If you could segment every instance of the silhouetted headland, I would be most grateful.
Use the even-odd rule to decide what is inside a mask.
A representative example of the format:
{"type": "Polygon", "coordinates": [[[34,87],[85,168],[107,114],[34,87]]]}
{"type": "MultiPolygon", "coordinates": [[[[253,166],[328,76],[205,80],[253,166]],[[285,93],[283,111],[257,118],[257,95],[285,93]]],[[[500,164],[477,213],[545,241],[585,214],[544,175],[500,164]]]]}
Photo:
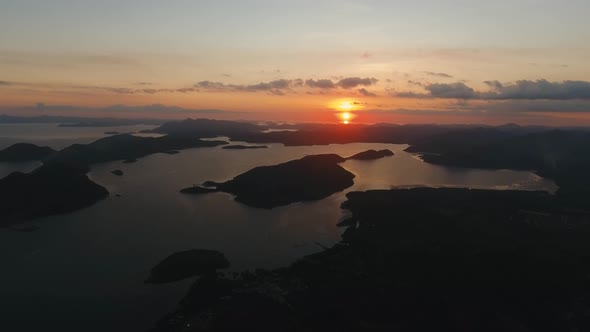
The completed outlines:
{"type": "Polygon", "coordinates": [[[497,129],[459,131],[436,136],[408,148],[408,152],[422,153],[422,159],[426,162],[443,165],[473,168],[528,170],[534,171],[540,176],[554,180],[559,187],[558,196],[572,206],[581,207],[590,207],[590,139],[590,132],[581,130],[551,130],[521,134],[511,132],[508,136],[497,129]]]}
{"type": "Polygon", "coordinates": [[[170,154],[179,153],[175,150],[204,147],[213,147],[226,144],[228,142],[220,141],[206,141],[196,138],[175,136],[149,137],[140,137],[127,134],[122,134],[103,138],[89,144],[75,144],[65,148],[50,158],[47,162],[75,163],[88,165],[108,161],[137,159],[152,154],[161,152],[170,154]]]}
{"type": "Polygon", "coordinates": [[[52,155],[56,153],[56,151],[49,147],[45,146],[38,146],[33,144],[25,143],[18,143],[4,149],[0,151],[0,162],[13,162],[36,161],[42,161],[52,155]]]}
{"type": "Polygon", "coordinates": [[[35,218],[64,213],[71,212],[90,205],[108,196],[108,191],[103,187],[91,181],[86,175],[88,169],[70,165],[53,163],[49,165],[44,165],[28,174],[15,172],[0,180],[0,226],[7,226],[35,218]]]}
{"type": "Polygon", "coordinates": [[[229,262],[222,253],[214,250],[195,249],[176,253],[169,256],[152,268],[149,278],[144,282],[157,284],[173,282],[200,275],[214,274],[219,269],[224,269],[230,266],[229,262]]]}

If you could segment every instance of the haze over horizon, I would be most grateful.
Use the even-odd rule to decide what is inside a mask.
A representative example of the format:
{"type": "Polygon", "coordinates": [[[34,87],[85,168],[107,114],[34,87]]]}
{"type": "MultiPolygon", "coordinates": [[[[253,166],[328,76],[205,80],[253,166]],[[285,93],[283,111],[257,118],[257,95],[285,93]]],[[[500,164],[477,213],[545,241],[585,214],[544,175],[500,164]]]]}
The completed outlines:
{"type": "Polygon", "coordinates": [[[57,0],[53,1],[7,0],[2,3],[0,13],[0,114],[31,116],[47,114],[77,116],[170,118],[197,117],[238,119],[325,122],[341,122],[336,113],[349,112],[353,123],[458,123],[562,125],[590,125],[590,47],[585,45],[590,38],[590,2],[579,0],[563,2],[545,0],[497,1],[484,3],[460,0],[446,1],[306,1],[289,2],[265,0],[251,1],[117,1],[57,0]]]}

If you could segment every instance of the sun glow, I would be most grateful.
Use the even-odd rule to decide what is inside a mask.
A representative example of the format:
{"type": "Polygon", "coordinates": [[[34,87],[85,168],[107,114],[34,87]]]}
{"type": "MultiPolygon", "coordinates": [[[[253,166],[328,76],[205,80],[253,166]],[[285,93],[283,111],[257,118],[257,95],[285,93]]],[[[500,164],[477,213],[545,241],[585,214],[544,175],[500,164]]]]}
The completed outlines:
{"type": "MultiPolygon", "coordinates": [[[[345,101],[341,103],[340,103],[338,107],[339,109],[344,110],[349,110],[353,109],[354,105],[350,102],[349,101],[345,101]]],[[[345,114],[347,114],[346,112],[345,114]]]]}
{"type": "Polygon", "coordinates": [[[327,106],[337,112],[333,113],[340,123],[344,124],[348,124],[352,122],[357,116],[357,112],[360,108],[360,103],[353,100],[347,99],[335,99],[327,106]]]}

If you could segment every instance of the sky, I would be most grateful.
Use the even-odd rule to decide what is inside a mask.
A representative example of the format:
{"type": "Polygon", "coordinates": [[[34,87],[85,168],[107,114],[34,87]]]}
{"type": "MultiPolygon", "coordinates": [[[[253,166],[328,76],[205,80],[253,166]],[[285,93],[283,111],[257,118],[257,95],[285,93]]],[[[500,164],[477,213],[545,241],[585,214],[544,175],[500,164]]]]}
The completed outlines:
{"type": "Polygon", "coordinates": [[[553,1],[545,0],[479,1],[447,0],[384,1],[315,0],[281,1],[118,0],[0,0],[0,113],[26,116],[43,114],[88,116],[177,118],[198,117],[294,121],[339,121],[338,113],[351,112],[351,122],[450,123],[590,125],[590,2],[585,0],[553,1]]]}

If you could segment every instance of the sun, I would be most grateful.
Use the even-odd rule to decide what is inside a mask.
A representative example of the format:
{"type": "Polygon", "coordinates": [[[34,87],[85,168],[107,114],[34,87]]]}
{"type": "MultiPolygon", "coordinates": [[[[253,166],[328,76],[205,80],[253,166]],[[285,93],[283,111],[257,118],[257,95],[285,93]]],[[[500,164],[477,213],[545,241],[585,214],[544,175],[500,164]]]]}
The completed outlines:
{"type": "Polygon", "coordinates": [[[340,118],[342,123],[345,124],[349,124],[351,120],[352,120],[354,116],[352,113],[348,112],[340,112],[342,113],[338,113],[338,117],[340,118]]]}

